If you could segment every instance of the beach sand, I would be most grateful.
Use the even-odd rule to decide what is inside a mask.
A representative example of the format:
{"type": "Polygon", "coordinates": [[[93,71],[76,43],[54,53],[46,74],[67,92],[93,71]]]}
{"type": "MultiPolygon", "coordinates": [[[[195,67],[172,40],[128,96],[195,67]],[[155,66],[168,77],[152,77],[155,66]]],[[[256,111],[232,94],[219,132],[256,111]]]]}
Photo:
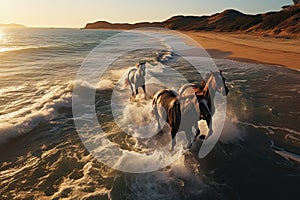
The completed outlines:
{"type": "Polygon", "coordinates": [[[182,32],[190,37],[197,42],[204,48],[207,50],[210,55],[214,58],[228,58],[230,59],[248,62],[255,62],[278,65],[294,69],[300,70],[300,38],[294,38],[288,39],[282,38],[268,37],[260,35],[247,34],[243,33],[233,33],[199,32],[192,32],[182,32]]]}

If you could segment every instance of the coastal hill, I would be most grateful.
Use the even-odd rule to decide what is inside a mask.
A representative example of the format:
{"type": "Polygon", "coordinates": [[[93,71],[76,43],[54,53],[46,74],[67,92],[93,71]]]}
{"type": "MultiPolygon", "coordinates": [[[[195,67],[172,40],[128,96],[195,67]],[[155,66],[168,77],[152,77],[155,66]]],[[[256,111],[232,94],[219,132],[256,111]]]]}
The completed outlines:
{"type": "Polygon", "coordinates": [[[84,29],[118,29],[125,30],[137,28],[144,27],[163,27],[161,23],[159,22],[150,23],[148,22],[143,22],[134,24],[124,23],[112,23],[114,24],[104,21],[97,21],[99,22],[92,23],[88,23],[85,27],[84,29]]]}
{"type": "Polygon", "coordinates": [[[26,26],[19,24],[12,23],[10,24],[0,24],[0,28],[26,28],[26,26]]]}
{"type": "Polygon", "coordinates": [[[238,11],[230,9],[210,16],[175,16],[163,22],[155,22],[153,23],[145,22],[133,24],[125,23],[112,23],[101,21],[87,24],[83,29],[131,29],[143,27],[161,27],[183,31],[207,31],[230,32],[253,32],[268,35],[278,35],[282,36],[293,35],[300,35],[300,3],[292,6],[288,6],[277,12],[270,12],[263,14],[252,15],[244,14],[238,11]]]}

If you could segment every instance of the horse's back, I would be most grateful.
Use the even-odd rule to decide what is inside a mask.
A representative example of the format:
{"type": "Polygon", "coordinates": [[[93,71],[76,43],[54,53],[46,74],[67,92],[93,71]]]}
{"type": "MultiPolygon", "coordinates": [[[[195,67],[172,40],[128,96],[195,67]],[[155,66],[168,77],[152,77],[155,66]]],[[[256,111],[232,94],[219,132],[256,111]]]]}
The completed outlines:
{"type": "Polygon", "coordinates": [[[145,79],[143,75],[139,73],[138,69],[139,70],[140,69],[134,68],[132,68],[128,73],[128,80],[137,87],[141,87],[141,86],[145,85],[145,79]]]}
{"type": "Polygon", "coordinates": [[[178,109],[178,107],[180,112],[180,105],[177,96],[178,96],[176,92],[172,90],[164,89],[162,89],[155,94],[152,101],[152,105],[157,109],[158,107],[159,109],[163,108],[164,112],[166,112],[167,115],[171,114],[170,111],[171,113],[174,109],[178,109]]]}
{"type": "Polygon", "coordinates": [[[194,98],[196,93],[196,89],[197,89],[193,84],[187,83],[188,84],[184,84],[179,90],[179,94],[182,99],[182,97],[189,98],[194,98]]]}
{"type": "Polygon", "coordinates": [[[153,105],[159,103],[165,104],[165,103],[173,101],[178,98],[176,97],[178,96],[176,92],[172,90],[166,89],[162,89],[155,93],[155,96],[154,94],[152,103],[153,105]]]}

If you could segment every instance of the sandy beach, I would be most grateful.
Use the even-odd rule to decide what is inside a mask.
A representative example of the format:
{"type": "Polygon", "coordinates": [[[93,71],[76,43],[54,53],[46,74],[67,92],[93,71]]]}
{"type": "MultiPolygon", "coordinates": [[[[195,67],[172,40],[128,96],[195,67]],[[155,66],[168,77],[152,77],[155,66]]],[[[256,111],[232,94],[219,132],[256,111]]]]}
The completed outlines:
{"type": "Polygon", "coordinates": [[[227,58],[235,60],[239,60],[249,62],[257,62],[269,64],[273,64],[295,69],[300,70],[300,39],[292,38],[290,39],[261,36],[259,35],[231,33],[201,32],[182,32],[189,36],[200,44],[203,48],[207,49],[208,53],[215,58],[227,58]]]}

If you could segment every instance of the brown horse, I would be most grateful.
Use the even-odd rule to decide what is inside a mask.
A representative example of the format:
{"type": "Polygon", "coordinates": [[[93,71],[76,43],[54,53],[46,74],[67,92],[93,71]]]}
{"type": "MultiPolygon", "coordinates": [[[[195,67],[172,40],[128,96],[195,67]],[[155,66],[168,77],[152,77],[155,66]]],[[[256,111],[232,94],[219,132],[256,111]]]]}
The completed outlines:
{"type": "Polygon", "coordinates": [[[178,131],[184,131],[188,140],[188,146],[191,146],[191,139],[193,134],[192,131],[193,126],[197,131],[195,138],[200,134],[198,127],[198,121],[201,119],[205,119],[209,127],[209,137],[212,133],[212,129],[211,122],[212,116],[214,112],[214,104],[212,103],[216,92],[220,92],[224,95],[228,95],[228,89],[225,84],[225,80],[222,75],[222,71],[219,72],[212,72],[203,90],[201,90],[196,96],[193,88],[193,84],[186,84],[181,87],[179,91],[179,96],[174,90],[164,89],[160,90],[154,95],[152,103],[154,113],[158,122],[159,130],[160,128],[159,118],[161,118],[167,122],[171,128],[172,144],[172,151],[176,143],[175,137],[178,131]]]}
{"type": "Polygon", "coordinates": [[[176,143],[175,137],[178,131],[184,131],[188,140],[188,146],[190,146],[192,138],[192,127],[195,127],[199,118],[199,107],[197,103],[197,98],[196,100],[195,95],[191,96],[192,95],[184,96],[180,96],[173,90],[166,89],[162,89],[155,94],[152,102],[154,114],[158,123],[158,127],[160,128],[159,118],[161,118],[168,123],[171,129],[172,143],[172,151],[176,143]]]}

